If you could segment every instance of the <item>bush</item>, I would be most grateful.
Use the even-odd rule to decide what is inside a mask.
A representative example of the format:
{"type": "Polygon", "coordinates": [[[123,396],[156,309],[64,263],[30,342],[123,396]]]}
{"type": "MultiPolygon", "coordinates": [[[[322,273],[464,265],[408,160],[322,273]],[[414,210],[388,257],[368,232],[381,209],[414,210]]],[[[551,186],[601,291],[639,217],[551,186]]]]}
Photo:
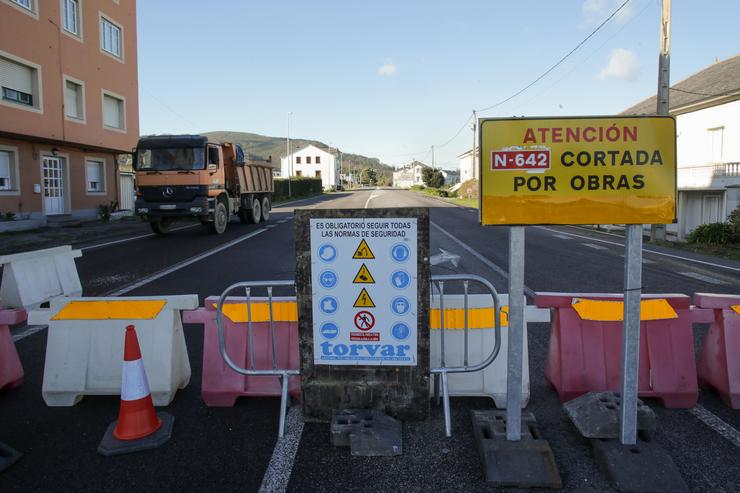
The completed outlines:
{"type": "Polygon", "coordinates": [[[439,197],[449,197],[449,192],[446,190],[438,190],[437,193],[439,197]]]}
{"type": "Polygon", "coordinates": [[[740,205],[733,210],[728,217],[728,221],[733,232],[734,236],[734,241],[740,241],[740,205]]]}
{"type": "Polygon", "coordinates": [[[112,213],[118,209],[118,202],[114,201],[107,204],[100,204],[98,207],[98,214],[101,221],[106,223],[110,221],[112,213]]]}
{"type": "Polygon", "coordinates": [[[687,237],[687,241],[690,243],[700,243],[722,245],[732,242],[734,237],[732,226],[728,223],[717,222],[719,223],[715,223],[703,224],[694,229],[687,237]]]}
{"type": "Polygon", "coordinates": [[[273,201],[281,200],[285,200],[291,197],[302,197],[316,195],[320,195],[323,191],[322,178],[296,177],[290,178],[290,196],[288,192],[288,179],[283,178],[279,179],[274,179],[274,186],[273,201]]]}
{"type": "Polygon", "coordinates": [[[16,215],[13,211],[9,211],[4,214],[0,214],[0,220],[5,221],[13,221],[16,219],[16,215]]]}

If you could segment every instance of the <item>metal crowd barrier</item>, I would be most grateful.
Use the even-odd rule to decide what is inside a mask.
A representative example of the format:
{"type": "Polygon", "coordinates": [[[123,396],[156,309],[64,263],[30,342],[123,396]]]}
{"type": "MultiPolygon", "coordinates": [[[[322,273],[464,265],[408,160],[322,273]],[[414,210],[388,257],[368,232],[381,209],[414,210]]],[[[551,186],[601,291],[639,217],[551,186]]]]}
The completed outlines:
{"type": "Polygon", "coordinates": [[[444,407],[445,427],[446,437],[452,437],[448,381],[448,373],[470,373],[480,371],[489,366],[498,355],[501,344],[500,312],[501,308],[498,293],[491,283],[479,276],[468,274],[459,275],[436,275],[431,277],[431,293],[434,297],[434,287],[439,292],[439,305],[441,337],[440,341],[441,355],[440,362],[441,366],[430,370],[434,378],[434,388],[435,398],[438,404],[440,399],[439,390],[441,380],[443,403],[444,407]],[[494,346],[488,356],[481,362],[473,365],[469,364],[468,351],[469,326],[468,319],[468,299],[470,282],[474,282],[486,288],[492,296],[494,304],[494,329],[495,341],[494,346]],[[445,341],[446,337],[444,299],[444,285],[450,282],[462,282],[464,295],[464,343],[463,366],[446,366],[445,341]]]}
{"type": "Polygon", "coordinates": [[[265,281],[243,282],[236,283],[226,288],[219,298],[216,319],[218,330],[220,352],[226,364],[236,372],[248,376],[275,376],[281,378],[281,397],[279,427],[279,437],[283,437],[287,410],[288,390],[289,377],[299,375],[301,369],[279,368],[277,360],[273,311],[273,287],[283,287],[292,286],[295,290],[295,283],[292,279],[285,281],[265,281]],[[246,297],[249,350],[248,358],[249,368],[242,368],[233,361],[228,354],[226,348],[223,318],[223,307],[229,293],[240,288],[244,288],[246,297]],[[272,369],[263,370],[255,369],[254,360],[254,346],[252,320],[251,293],[252,288],[262,288],[266,288],[268,297],[269,313],[269,326],[272,354],[272,369]]]}

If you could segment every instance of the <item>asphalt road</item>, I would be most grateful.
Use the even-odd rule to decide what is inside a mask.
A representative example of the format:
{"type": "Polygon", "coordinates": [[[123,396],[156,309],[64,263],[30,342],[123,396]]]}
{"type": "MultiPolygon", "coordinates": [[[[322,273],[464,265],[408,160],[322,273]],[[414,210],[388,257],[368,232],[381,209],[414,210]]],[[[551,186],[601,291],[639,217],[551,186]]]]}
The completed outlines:
{"type": "MultiPolygon", "coordinates": [[[[113,458],[100,457],[95,450],[108,424],[117,417],[117,398],[88,397],[73,408],[47,408],[40,394],[47,331],[37,332],[16,342],[27,375],[23,387],[0,393],[0,439],[26,454],[22,460],[0,475],[0,491],[123,491],[128,489],[178,491],[257,491],[266,476],[275,474],[275,451],[279,401],[267,398],[240,399],[234,408],[209,408],[199,399],[203,329],[196,324],[184,327],[193,374],[190,385],[179,393],[167,410],[176,417],[173,440],[157,450],[113,458]]],[[[449,263],[432,267],[433,273],[474,273],[489,279],[499,292],[507,292],[508,228],[479,227],[476,211],[404,191],[375,189],[332,195],[275,208],[270,223],[246,226],[234,221],[224,235],[212,236],[192,227],[164,237],[150,237],[89,249],[76,261],[86,295],[120,294],[149,295],[198,293],[200,299],[219,294],[229,284],[243,280],[292,279],[294,272],[292,209],[300,207],[354,208],[423,206],[432,208],[431,254],[442,250],[461,256],[457,268],[449,263]]],[[[453,399],[453,439],[445,439],[441,411],[433,407],[433,417],[425,423],[407,423],[404,428],[405,454],[397,458],[352,458],[346,449],[335,449],[329,445],[328,425],[307,424],[292,438],[299,440],[294,459],[290,452],[278,462],[277,475],[286,475],[281,484],[291,491],[487,491],[472,437],[469,409],[494,407],[489,399],[453,399]]],[[[647,400],[658,416],[658,429],[653,438],[670,453],[692,491],[740,491],[740,412],[729,410],[713,392],[700,390],[701,413],[663,408],[657,401],[647,400]]],[[[621,292],[623,270],[623,238],[578,227],[528,227],[526,235],[526,287],[532,291],[593,292],[621,292]]],[[[542,435],[551,443],[566,491],[611,491],[611,486],[596,468],[591,447],[577,435],[542,374],[549,334],[549,324],[529,324],[531,397],[528,409],[536,415],[542,435]]],[[[740,292],[740,263],[645,245],[642,285],[646,293],[740,292]]],[[[695,326],[697,354],[707,327],[695,326]]],[[[24,328],[15,328],[13,334],[23,334],[24,328]]]]}

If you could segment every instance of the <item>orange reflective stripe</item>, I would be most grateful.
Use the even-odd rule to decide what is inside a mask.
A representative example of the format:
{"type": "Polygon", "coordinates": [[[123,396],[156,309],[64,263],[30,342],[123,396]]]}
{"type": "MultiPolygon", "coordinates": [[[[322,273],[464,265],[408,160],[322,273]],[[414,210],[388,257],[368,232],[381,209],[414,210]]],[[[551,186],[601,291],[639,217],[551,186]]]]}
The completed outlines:
{"type": "Polygon", "coordinates": [[[740,315],[740,305],[732,305],[731,308],[736,314],[740,315]]]}
{"type": "MultiPolygon", "coordinates": [[[[574,298],[572,306],[581,319],[585,320],[610,322],[611,321],[623,321],[624,302],[620,301],[598,300],[593,300],[574,298]]],[[[644,321],[668,319],[674,319],[679,317],[666,299],[653,299],[640,301],[640,320],[644,321]]]]}
{"type": "Polygon", "coordinates": [[[118,301],[71,301],[54,316],[50,320],[122,320],[145,319],[153,319],[158,315],[166,304],[166,300],[122,300],[118,301]]]}
{"type": "MultiPolygon", "coordinates": [[[[297,322],[298,318],[297,313],[297,303],[292,301],[286,302],[273,302],[273,321],[278,322],[297,322]]],[[[244,323],[248,321],[247,303],[225,303],[223,309],[224,315],[230,320],[235,323],[244,323]]],[[[265,302],[255,302],[250,304],[251,316],[252,322],[269,322],[270,318],[269,307],[269,303],[265,302]]],[[[217,304],[212,304],[215,309],[217,304]]]]}
{"type": "MultiPolygon", "coordinates": [[[[491,306],[486,308],[468,308],[468,329],[490,329],[494,328],[494,310],[491,306]]],[[[449,308],[445,310],[445,329],[450,329],[455,330],[464,328],[465,321],[464,320],[465,310],[461,308],[449,308]]],[[[430,329],[440,329],[440,309],[430,309],[430,329]]],[[[508,327],[508,306],[501,307],[501,327],[508,327]]]]}

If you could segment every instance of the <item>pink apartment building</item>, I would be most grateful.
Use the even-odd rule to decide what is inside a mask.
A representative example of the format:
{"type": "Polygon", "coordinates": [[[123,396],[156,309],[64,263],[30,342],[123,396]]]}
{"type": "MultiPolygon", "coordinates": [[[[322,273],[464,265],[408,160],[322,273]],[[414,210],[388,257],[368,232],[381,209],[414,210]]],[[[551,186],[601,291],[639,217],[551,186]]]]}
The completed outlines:
{"type": "Polygon", "coordinates": [[[135,0],[0,0],[0,213],[11,211],[22,217],[29,216],[44,223],[55,218],[95,216],[98,205],[115,201],[125,208],[131,203],[133,192],[133,176],[120,168],[138,140],[138,102],[136,12],[135,0]]]}

